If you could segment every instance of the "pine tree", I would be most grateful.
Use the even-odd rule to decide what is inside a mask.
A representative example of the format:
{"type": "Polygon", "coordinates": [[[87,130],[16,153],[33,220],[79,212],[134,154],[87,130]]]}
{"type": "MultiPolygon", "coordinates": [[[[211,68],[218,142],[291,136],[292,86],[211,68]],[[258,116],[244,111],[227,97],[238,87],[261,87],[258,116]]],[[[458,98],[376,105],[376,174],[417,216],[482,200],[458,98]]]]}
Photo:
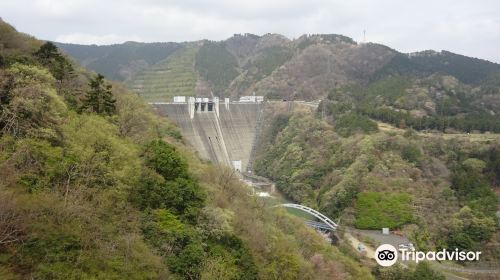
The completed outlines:
{"type": "Polygon", "coordinates": [[[45,60],[56,59],[61,56],[56,46],[51,42],[45,42],[34,54],[35,56],[41,60],[45,60]]]}
{"type": "Polygon", "coordinates": [[[59,52],[57,47],[51,42],[46,42],[33,54],[41,63],[43,65],[49,68],[50,71],[56,80],[60,81],[72,74],[74,69],[70,62],[59,52]]]}
{"type": "Polygon", "coordinates": [[[116,109],[115,104],[116,100],[114,99],[113,94],[111,90],[112,86],[106,83],[105,84],[104,76],[99,73],[96,77],[89,82],[90,89],[87,93],[85,98],[83,102],[82,109],[93,112],[103,115],[110,115],[114,114],[116,109]]]}

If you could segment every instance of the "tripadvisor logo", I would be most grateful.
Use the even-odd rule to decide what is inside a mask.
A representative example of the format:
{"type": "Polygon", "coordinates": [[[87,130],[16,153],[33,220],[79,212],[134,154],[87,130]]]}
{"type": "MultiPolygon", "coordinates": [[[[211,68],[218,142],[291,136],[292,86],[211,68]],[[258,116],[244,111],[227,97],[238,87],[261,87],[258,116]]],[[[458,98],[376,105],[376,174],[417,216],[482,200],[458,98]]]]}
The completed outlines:
{"type": "Polygon", "coordinates": [[[393,246],[389,244],[381,244],[375,252],[375,259],[379,265],[387,267],[394,265],[399,258],[402,261],[413,261],[417,263],[421,261],[436,261],[434,260],[442,261],[446,260],[457,261],[478,261],[481,253],[480,251],[459,251],[459,249],[451,250],[443,249],[439,251],[430,251],[426,252],[403,249],[398,250],[393,246]]]}
{"type": "Polygon", "coordinates": [[[389,244],[382,244],[376,249],[375,254],[375,259],[379,265],[387,267],[387,266],[391,266],[396,262],[398,258],[397,255],[397,251],[395,247],[389,244]]]}

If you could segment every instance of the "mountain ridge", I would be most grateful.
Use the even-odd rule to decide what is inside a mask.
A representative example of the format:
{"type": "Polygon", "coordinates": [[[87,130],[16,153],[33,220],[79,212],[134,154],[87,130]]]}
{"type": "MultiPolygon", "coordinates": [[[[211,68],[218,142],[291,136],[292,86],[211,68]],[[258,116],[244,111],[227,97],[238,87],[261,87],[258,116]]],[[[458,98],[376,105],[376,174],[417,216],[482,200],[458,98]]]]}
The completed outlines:
{"type": "MultiPolygon", "coordinates": [[[[214,95],[236,97],[253,93],[279,99],[323,99],[327,96],[329,88],[350,84],[367,84],[390,75],[405,75],[423,77],[435,74],[450,75],[467,84],[478,84],[487,83],[498,85],[495,78],[500,76],[500,64],[447,51],[426,50],[412,53],[403,53],[384,45],[376,43],[359,43],[346,36],[335,34],[308,34],[292,39],[279,34],[269,33],[260,36],[248,33],[235,35],[225,40],[220,41],[202,40],[178,43],[168,42],[147,43],[133,42],[103,46],[56,43],[60,48],[92,70],[99,72],[113,79],[123,81],[131,85],[137,84],[137,77],[150,70],[158,63],[177,51],[194,44],[200,46],[191,69],[198,82],[207,85],[201,90],[194,89],[184,95],[214,95]]],[[[165,92],[162,100],[171,98],[176,92],[165,92]]],[[[155,101],[149,95],[139,91],[148,100],[155,101]]],[[[142,87],[156,87],[152,84],[142,87]]],[[[175,80],[171,83],[183,82],[175,80]]]]}

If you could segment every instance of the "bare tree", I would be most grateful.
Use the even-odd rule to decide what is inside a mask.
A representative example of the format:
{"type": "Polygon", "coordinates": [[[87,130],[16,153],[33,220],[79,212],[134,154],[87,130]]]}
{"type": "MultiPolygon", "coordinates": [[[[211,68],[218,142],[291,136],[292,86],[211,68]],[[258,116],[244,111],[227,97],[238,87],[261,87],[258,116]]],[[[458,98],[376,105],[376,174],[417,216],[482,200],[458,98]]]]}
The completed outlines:
{"type": "Polygon", "coordinates": [[[21,242],[24,236],[24,231],[25,231],[23,219],[18,209],[15,201],[12,195],[0,194],[0,246],[4,246],[12,243],[21,242]]]}
{"type": "Polygon", "coordinates": [[[217,183],[221,186],[223,191],[226,191],[230,184],[233,180],[237,179],[236,172],[234,169],[230,169],[222,166],[217,169],[217,171],[219,174],[217,183]]]}

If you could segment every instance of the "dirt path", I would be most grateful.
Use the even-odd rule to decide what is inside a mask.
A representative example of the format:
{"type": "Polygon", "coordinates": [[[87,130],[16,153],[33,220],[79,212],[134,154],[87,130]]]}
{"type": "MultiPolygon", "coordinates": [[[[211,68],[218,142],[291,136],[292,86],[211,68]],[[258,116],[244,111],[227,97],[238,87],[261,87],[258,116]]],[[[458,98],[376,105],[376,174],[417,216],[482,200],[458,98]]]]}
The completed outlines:
{"type": "Polygon", "coordinates": [[[351,244],[355,250],[359,252],[358,247],[358,246],[360,243],[364,245],[366,253],[366,257],[373,259],[375,258],[375,250],[358,240],[358,239],[348,232],[345,232],[344,236],[351,244]]]}
{"type": "MultiPolygon", "coordinates": [[[[496,133],[448,133],[430,132],[426,132],[418,131],[417,134],[423,137],[441,137],[445,139],[465,139],[472,142],[476,142],[495,141],[500,140],[500,134],[496,133]]],[[[394,126],[390,124],[374,120],[378,125],[380,131],[404,133],[406,129],[401,129],[394,126]]]]}

